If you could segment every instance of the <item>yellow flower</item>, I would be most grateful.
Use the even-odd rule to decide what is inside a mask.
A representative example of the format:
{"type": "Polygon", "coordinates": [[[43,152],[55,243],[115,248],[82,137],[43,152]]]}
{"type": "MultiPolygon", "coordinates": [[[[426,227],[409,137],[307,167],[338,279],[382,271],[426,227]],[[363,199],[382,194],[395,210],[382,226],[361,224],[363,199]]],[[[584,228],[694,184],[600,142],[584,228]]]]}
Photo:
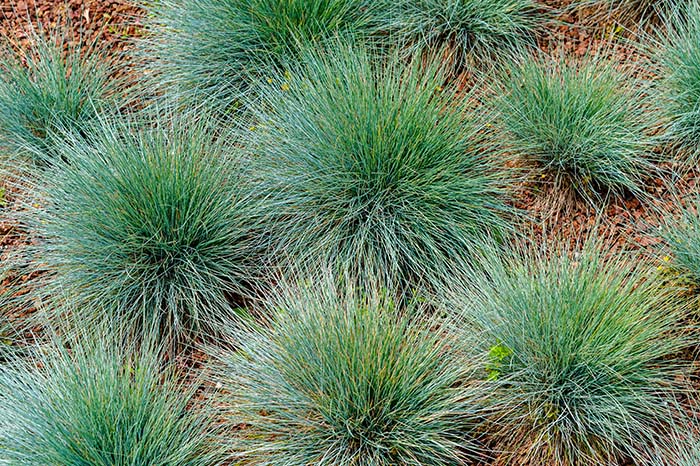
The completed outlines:
{"type": "Polygon", "coordinates": [[[286,91],[285,92],[290,90],[290,88],[289,84],[285,83],[283,85],[282,83],[281,90],[284,91],[286,91]]]}

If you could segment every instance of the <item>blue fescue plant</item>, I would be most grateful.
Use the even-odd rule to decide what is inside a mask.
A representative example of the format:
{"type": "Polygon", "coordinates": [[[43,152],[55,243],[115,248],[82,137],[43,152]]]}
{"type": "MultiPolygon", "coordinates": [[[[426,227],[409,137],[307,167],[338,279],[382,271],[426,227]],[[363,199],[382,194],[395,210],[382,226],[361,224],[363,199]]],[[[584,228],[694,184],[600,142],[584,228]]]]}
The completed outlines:
{"type": "Polygon", "coordinates": [[[478,61],[483,62],[509,56],[518,55],[535,44],[536,36],[549,19],[543,5],[534,0],[404,0],[390,1],[379,1],[383,5],[378,10],[380,29],[402,43],[410,52],[419,53],[448,49],[458,65],[463,66],[478,61]]]}
{"type": "Polygon", "coordinates": [[[640,464],[652,466],[688,466],[700,464],[700,418],[698,418],[698,391],[691,388],[680,401],[673,406],[679,415],[670,420],[668,428],[664,433],[656,447],[654,454],[640,464]]]}
{"type": "Polygon", "coordinates": [[[7,275],[8,275],[7,266],[3,263],[0,267],[0,354],[0,361],[3,361],[11,350],[14,342],[11,337],[12,333],[12,327],[9,319],[11,311],[14,309],[12,295],[14,289],[11,283],[6,283],[9,281],[7,275]]]}
{"type": "Polygon", "coordinates": [[[482,341],[474,347],[490,358],[483,372],[492,385],[491,408],[493,425],[489,430],[499,449],[507,452],[505,460],[519,457],[533,464],[564,466],[612,465],[629,458],[641,460],[654,454],[655,446],[663,442],[669,425],[677,412],[671,408],[687,387],[682,381],[688,367],[678,358],[688,344],[683,327],[686,305],[679,291],[662,279],[653,263],[633,254],[613,253],[600,240],[588,240],[580,250],[570,251],[562,245],[549,250],[528,246],[515,247],[513,251],[484,254],[484,272],[475,272],[469,266],[452,281],[451,307],[464,318],[463,327],[468,339],[476,333],[482,341]]]}
{"type": "Polygon", "coordinates": [[[694,166],[700,159],[700,127],[698,123],[700,116],[700,45],[700,2],[693,0],[680,7],[673,9],[672,13],[665,15],[662,37],[658,46],[656,56],[662,66],[661,97],[659,104],[663,109],[665,117],[669,120],[667,134],[671,143],[681,150],[687,165],[694,166]]]}
{"type": "Polygon", "coordinates": [[[688,201],[685,206],[681,207],[679,214],[675,216],[667,215],[661,234],[669,248],[670,255],[669,260],[670,264],[692,287],[697,288],[700,284],[700,197],[696,197],[688,201]]]}
{"type": "Polygon", "coordinates": [[[333,466],[462,465],[480,452],[474,428],[481,419],[479,402],[483,394],[479,386],[470,384],[476,366],[460,352],[445,323],[431,316],[418,304],[399,309],[384,292],[369,288],[353,289],[324,275],[298,284],[282,283],[265,304],[269,321],[257,329],[236,335],[237,352],[217,352],[220,394],[215,400],[227,414],[229,427],[242,426],[227,438],[233,461],[239,460],[247,464],[301,466],[312,464],[333,466]]]}
{"type": "Polygon", "coordinates": [[[88,123],[94,121],[101,110],[110,109],[115,105],[121,84],[119,80],[113,77],[113,68],[109,60],[96,43],[85,43],[72,39],[67,31],[50,32],[38,26],[26,29],[28,46],[21,45],[9,37],[2,38],[0,55],[0,146],[6,151],[29,157],[42,165],[50,164],[57,157],[55,145],[60,142],[65,132],[77,132],[88,123]]]}
{"type": "Polygon", "coordinates": [[[301,47],[321,44],[325,39],[339,35],[356,36],[368,34],[371,21],[370,11],[375,7],[375,2],[368,0],[195,0],[183,2],[179,0],[162,0],[148,4],[151,39],[147,48],[148,54],[158,56],[154,64],[158,86],[194,102],[208,101],[224,113],[234,112],[243,104],[252,82],[276,81],[284,71],[280,66],[296,55],[301,47]]]}
{"type": "MultiPolygon", "coordinates": [[[[254,229],[254,209],[242,163],[233,141],[201,117],[167,111],[161,118],[135,116],[124,119],[103,119],[91,128],[89,137],[63,140],[60,149],[66,160],[36,185],[34,199],[28,199],[31,227],[38,239],[33,247],[35,262],[45,272],[40,290],[52,302],[66,302],[79,309],[89,309],[94,305],[108,306],[116,320],[138,331],[156,326],[161,329],[163,338],[178,341],[197,336],[200,330],[213,329],[232,318],[231,298],[244,293],[258,266],[254,229]]],[[[76,317],[88,323],[92,316],[87,310],[76,317]]]]}
{"type": "Polygon", "coordinates": [[[643,195],[645,179],[653,172],[652,156],[654,121],[649,99],[649,87],[641,80],[634,77],[632,71],[619,70],[608,60],[598,56],[590,56],[579,60],[562,57],[556,59],[540,54],[509,65],[503,75],[498,92],[503,94],[493,102],[498,108],[504,142],[508,149],[540,173],[539,180],[546,179],[558,188],[572,189],[585,199],[595,203],[612,194],[632,193],[639,196],[643,195]]]}
{"type": "Polygon", "coordinates": [[[619,23],[622,29],[627,28],[643,28],[651,24],[656,25],[659,19],[669,12],[682,6],[687,0],[579,0],[570,3],[569,8],[585,9],[586,14],[582,16],[581,20],[602,25],[608,25],[612,22],[619,23]]]}
{"type": "Polygon", "coordinates": [[[174,368],[162,362],[157,352],[151,350],[133,351],[122,346],[120,341],[103,336],[92,336],[68,341],[54,336],[51,343],[35,347],[24,357],[15,357],[0,366],[0,463],[12,466],[88,466],[211,466],[219,464],[205,409],[199,409],[194,397],[196,386],[185,386],[177,380],[174,368]]]}
{"type": "Polygon", "coordinates": [[[676,423],[659,447],[659,453],[648,463],[652,466],[692,466],[700,464],[700,421],[697,417],[697,400],[694,393],[690,397],[692,401],[690,405],[685,407],[679,407],[691,412],[676,423]]]}
{"type": "Polygon", "coordinates": [[[289,73],[282,84],[262,90],[262,103],[253,110],[253,123],[244,129],[261,196],[268,202],[270,239],[279,258],[311,267],[319,263],[337,263],[340,268],[358,276],[381,277],[388,288],[411,286],[415,280],[443,271],[454,257],[473,254],[482,236],[500,236],[511,227],[504,214],[511,212],[505,203],[510,175],[492,142],[484,108],[445,84],[443,70],[437,65],[405,64],[395,56],[384,63],[360,46],[336,44],[332,49],[304,53],[303,65],[289,73]]]}

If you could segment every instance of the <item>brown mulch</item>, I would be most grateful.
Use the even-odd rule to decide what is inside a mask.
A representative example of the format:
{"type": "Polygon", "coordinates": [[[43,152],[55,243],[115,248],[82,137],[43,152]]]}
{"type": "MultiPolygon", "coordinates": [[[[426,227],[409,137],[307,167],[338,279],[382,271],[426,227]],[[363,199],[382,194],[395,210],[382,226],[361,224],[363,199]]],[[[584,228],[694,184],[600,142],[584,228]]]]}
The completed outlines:
{"type": "Polygon", "coordinates": [[[128,0],[0,0],[0,36],[21,39],[26,38],[28,28],[40,24],[45,29],[50,31],[68,25],[75,35],[82,38],[83,43],[89,43],[94,40],[98,40],[103,44],[116,49],[124,48],[128,43],[128,39],[139,34],[142,19],[144,12],[128,0]]]}

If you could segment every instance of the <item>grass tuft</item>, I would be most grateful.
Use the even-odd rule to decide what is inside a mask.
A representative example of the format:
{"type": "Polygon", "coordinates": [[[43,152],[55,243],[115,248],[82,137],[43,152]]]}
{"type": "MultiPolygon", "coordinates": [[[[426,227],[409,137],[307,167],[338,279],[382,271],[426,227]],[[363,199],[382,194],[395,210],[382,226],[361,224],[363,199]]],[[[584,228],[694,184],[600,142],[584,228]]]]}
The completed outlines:
{"type": "Polygon", "coordinates": [[[663,442],[673,411],[670,407],[685,387],[681,381],[685,365],[676,358],[686,345],[681,320],[685,312],[685,305],[678,291],[666,283],[648,261],[620,253],[608,257],[609,250],[601,244],[590,241],[578,252],[544,251],[523,247],[498,259],[492,254],[485,259],[490,266],[487,274],[467,273],[453,289],[454,306],[463,314],[468,336],[476,329],[482,340],[476,347],[491,359],[485,373],[494,385],[492,401],[494,437],[506,451],[523,456],[534,464],[563,466],[620,464],[630,457],[640,460],[654,455],[654,446],[663,442]]]}
{"type": "Polygon", "coordinates": [[[273,320],[265,328],[239,336],[240,352],[220,355],[222,393],[220,401],[230,414],[229,422],[244,425],[230,446],[246,464],[299,466],[313,464],[341,466],[438,465],[459,465],[479,451],[472,435],[475,423],[479,420],[479,389],[466,384],[472,373],[471,365],[454,349],[455,343],[444,326],[416,306],[400,310],[382,294],[366,288],[360,291],[337,286],[328,278],[314,279],[303,285],[287,285],[270,298],[267,307],[273,320]]]}
{"type": "Polygon", "coordinates": [[[700,98],[700,2],[691,1],[683,8],[675,8],[672,13],[665,16],[665,31],[657,51],[657,59],[662,63],[662,96],[661,105],[665,115],[670,121],[667,133],[673,144],[680,148],[688,165],[695,165],[700,159],[700,98]]]}
{"type": "Polygon", "coordinates": [[[611,19],[626,26],[640,28],[645,28],[651,24],[658,25],[658,20],[669,12],[680,7],[687,0],[579,0],[571,4],[571,7],[576,8],[594,9],[594,11],[587,13],[585,20],[589,21],[594,25],[609,25],[611,19]]]}
{"type": "Polygon", "coordinates": [[[177,0],[161,0],[148,7],[153,34],[149,54],[159,57],[156,67],[161,86],[196,101],[208,100],[223,112],[234,112],[251,86],[251,79],[259,82],[276,81],[283,72],[281,65],[294,57],[302,46],[317,45],[330,37],[341,35],[355,36],[368,31],[374,1],[362,0],[195,0],[184,2],[177,0]]]}
{"type": "Polygon", "coordinates": [[[475,59],[479,61],[492,60],[507,55],[515,55],[534,45],[536,34],[544,25],[548,18],[540,4],[533,0],[399,0],[384,2],[383,7],[379,9],[379,21],[381,29],[408,46],[409,51],[421,53],[427,51],[441,50],[446,47],[451,51],[459,66],[469,64],[475,59]]]}
{"type": "Polygon", "coordinates": [[[681,275],[696,288],[700,286],[700,197],[697,197],[686,206],[680,210],[680,214],[675,218],[667,218],[662,231],[662,235],[671,252],[669,260],[681,275]]]}
{"type": "Polygon", "coordinates": [[[14,311],[16,307],[13,297],[13,293],[17,290],[13,279],[8,277],[10,268],[5,262],[0,265],[0,363],[4,362],[5,360],[14,349],[14,333],[10,319],[10,313],[14,311]]]}
{"type": "Polygon", "coordinates": [[[504,202],[508,175],[489,141],[489,130],[480,106],[477,110],[444,83],[444,72],[433,63],[426,69],[414,63],[408,66],[394,58],[387,64],[378,64],[370,53],[356,47],[338,45],[332,50],[305,54],[304,64],[288,76],[283,85],[263,91],[263,104],[257,108],[255,125],[246,129],[262,194],[269,203],[271,239],[279,254],[302,266],[334,262],[353,274],[381,278],[388,288],[402,287],[432,273],[443,271],[454,257],[472,255],[482,236],[498,236],[511,227],[502,214],[509,211],[504,202]]]}
{"type": "MultiPolygon", "coordinates": [[[[102,306],[113,310],[114,319],[138,331],[154,327],[160,329],[164,338],[176,341],[195,336],[201,331],[214,329],[231,318],[230,297],[245,292],[247,280],[252,278],[257,249],[253,244],[253,204],[249,201],[246,178],[236,151],[224,135],[215,133],[204,120],[171,114],[158,121],[147,120],[131,122],[103,120],[93,128],[89,139],[76,138],[62,143],[61,151],[71,163],[64,163],[38,188],[41,192],[37,201],[30,206],[39,240],[34,247],[36,262],[48,271],[43,289],[50,300],[67,300],[73,307],[87,309],[102,306]]],[[[77,318],[88,322],[92,316],[84,313],[77,318]]]]}
{"type": "Polygon", "coordinates": [[[68,350],[58,340],[45,347],[36,347],[31,357],[12,359],[0,368],[0,462],[10,465],[39,466],[49,465],[64,466],[88,465],[93,466],[209,466],[215,461],[210,445],[211,438],[203,416],[187,406],[193,399],[194,391],[190,388],[183,389],[175,379],[173,369],[161,369],[161,362],[154,352],[132,355],[116,346],[106,338],[88,339],[68,350]]]}
{"type": "Polygon", "coordinates": [[[58,156],[56,149],[65,132],[77,132],[95,119],[100,112],[109,108],[114,104],[119,81],[111,77],[112,69],[107,59],[95,44],[76,43],[69,38],[67,33],[49,33],[40,27],[27,30],[29,46],[20,45],[8,37],[3,39],[0,54],[0,145],[11,152],[28,157],[43,165],[52,163],[58,156]]]}
{"type": "Polygon", "coordinates": [[[628,72],[619,71],[604,59],[591,56],[582,60],[554,59],[541,55],[510,66],[502,80],[503,97],[494,102],[499,107],[505,142],[509,149],[525,161],[542,171],[540,178],[553,183],[557,188],[572,189],[590,202],[599,201],[608,194],[621,194],[625,192],[642,195],[645,179],[653,169],[650,156],[651,140],[649,132],[652,128],[645,84],[628,72]]]}

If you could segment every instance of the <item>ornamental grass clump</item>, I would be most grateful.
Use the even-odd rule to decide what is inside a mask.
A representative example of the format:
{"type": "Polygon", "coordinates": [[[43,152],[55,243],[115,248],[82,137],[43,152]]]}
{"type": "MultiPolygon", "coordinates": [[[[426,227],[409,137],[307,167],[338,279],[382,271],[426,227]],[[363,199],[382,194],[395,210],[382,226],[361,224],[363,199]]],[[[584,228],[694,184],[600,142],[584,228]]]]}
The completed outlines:
{"type": "Polygon", "coordinates": [[[555,59],[539,55],[513,65],[503,74],[501,91],[504,95],[494,101],[499,110],[504,142],[512,152],[541,173],[538,179],[551,181],[557,188],[572,189],[589,202],[598,202],[608,195],[630,192],[636,195],[644,195],[644,179],[653,172],[651,157],[653,121],[649,109],[648,87],[629,72],[619,70],[606,60],[592,56],[581,60],[555,59]]]}
{"type": "Polygon", "coordinates": [[[686,309],[678,290],[671,287],[658,274],[655,265],[639,257],[611,252],[601,244],[589,241],[579,252],[533,250],[523,247],[514,252],[487,256],[488,273],[466,272],[455,286],[452,305],[463,317],[467,336],[481,335],[481,342],[474,346],[490,358],[483,375],[493,383],[491,405],[493,426],[489,429],[499,448],[512,453],[504,459],[519,457],[532,463],[559,466],[583,466],[623,464],[626,458],[640,460],[653,456],[656,445],[663,443],[670,422],[677,413],[671,408],[686,388],[682,382],[685,366],[678,358],[687,343],[682,322],[686,309]]]}
{"type": "Polygon", "coordinates": [[[3,263],[0,267],[0,283],[3,284],[0,290],[0,362],[1,364],[13,349],[13,329],[9,318],[11,312],[15,310],[12,293],[16,291],[8,278],[7,266],[3,263]]]}
{"type": "Polygon", "coordinates": [[[680,148],[688,165],[695,165],[700,158],[700,86],[700,3],[694,0],[687,3],[684,8],[678,8],[665,17],[665,32],[657,50],[657,58],[662,66],[662,98],[660,104],[668,121],[667,134],[672,144],[680,148]]]}
{"type": "Polygon", "coordinates": [[[692,419],[677,428],[675,435],[666,441],[663,446],[660,453],[648,463],[651,466],[694,466],[700,463],[700,434],[698,431],[698,423],[697,419],[692,419]]]}
{"type": "Polygon", "coordinates": [[[107,337],[86,337],[79,341],[72,341],[69,350],[58,339],[49,345],[33,348],[30,356],[16,357],[0,366],[0,463],[13,466],[212,466],[216,457],[205,415],[197,410],[193,388],[183,386],[176,380],[174,368],[163,364],[155,352],[144,351],[138,354],[120,348],[107,337]]]}
{"type": "MultiPolygon", "coordinates": [[[[35,189],[39,192],[36,200],[30,199],[30,221],[38,239],[34,247],[35,263],[46,272],[42,288],[47,299],[62,306],[65,302],[81,310],[97,305],[109,308],[115,320],[139,332],[154,327],[174,342],[196,336],[200,331],[214,329],[231,318],[231,302],[245,292],[258,264],[254,231],[254,207],[241,161],[231,139],[217,132],[201,118],[171,114],[159,119],[101,121],[88,138],[68,139],[60,147],[68,162],[61,165],[35,189]]],[[[102,318],[87,311],[75,316],[83,322],[102,318]]]]}
{"type": "Polygon", "coordinates": [[[368,33],[374,1],[368,0],[194,0],[189,1],[163,0],[148,5],[152,33],[148,54],[160,57],[154,64],[160,86],[197,102],[208,101],[224,112],[233,112],[241,105],[251,86],[251,79],[255,82],[277,81],[283,71],[282,64],[295,56],[303,46],[318,45],[330,37],[363,35],[368,33]]]}
{"type": "Polygon", "coordinates": [[[614,17],[624,21],[641,21],[644,25],[644,21],[657,17],[670,9],[675,8],[682,4],[684,0],[605,0],[604,5],[614,17]]]}
{"type": "Polygon", "coordinates": [[[280,259],[312,267],[319,263],[334,263],[354,276],[380,277],[389,289],[400,288],[442,271],[454,257],[472,255],[483,236],[500,236],[511,227],[503,214],[510,212],[504,201],[509,175],[490,140],[490,131],[481,107],[475,108],[445,83],[443,71],[436,65],[403,64],[398,58],[385,63],[359,47],[339,45],[330,50],[306,53],[303,66],[288,75],[284,84],[263,91],[264,102],[256,110],[254,126],[244,128],[262,197],[268,202],[270,239],[280,259]]]}
{"type": "Polygon", "coordinates": [[[233,461],[242,460],[245,464],[301,466],[312,464],[335,466],[460,465],[479,452],[473,429],[479,420],[480,388],[468,384],[473,374],[472,365],[460,353],[446,326],[416,305],[401,310],[381,292],[369,289],[355,290],[335,285],[329,278],[315,279],[298,286],[286,284],[268,300],[269,322],[262,327],[236,336],[237,352],[218,354],[220,396],[217,401],[227,412],[229,426],[244,426],[229,437],[233,461]]]}
{"type": "Polygon", "coordinates": [[[700,285],[700,197],[696,197],[681,208],[679,214],[673,218],[669,216],[666,220],[662,232],[662,236],[669,248],[671,264],[686,282],[697,290],[700,285]]]}
{"type": "Polygon", "coordinates": [[[457,65],[466,65],[476,60],[481,62],[518,54],[530,47],[534,46],[537,33],[549,21],[542,5],[533,0],[399,0],[397,1],[383,1],[378,14],[380,29],[405,45],[410,52],[423,53],[427,51],[450,50],[457,65]]]}
{"type": "Polygon", "coordinates": [[[67,32],[50,33],[41,28],[31,28],[26,31],[29,46],[24,46],[7,37],[3,38],[0,54],[0,146],[6,151],[32,159],[42,165],[51,164],[57,156],[56,147],[66,132],[79,132],[86,125],[95,120],[100,112],[115,105],[120,82],[111,76],[113,70],[109,61],[96,44],[86,44],[70,39],[67,32]]]}
{"type": "Polygon", "coordinates": [[[652,24],[656,26],[661,18],[682,6],[688,0],[578,0],[570,4],[567,8],[579,11],[579,20],[591,25],[600,26],[610,26],[611,22],[618,23],[619,28],[611,28],[612,37],[628,28],[644,28],[652,24]]]}

